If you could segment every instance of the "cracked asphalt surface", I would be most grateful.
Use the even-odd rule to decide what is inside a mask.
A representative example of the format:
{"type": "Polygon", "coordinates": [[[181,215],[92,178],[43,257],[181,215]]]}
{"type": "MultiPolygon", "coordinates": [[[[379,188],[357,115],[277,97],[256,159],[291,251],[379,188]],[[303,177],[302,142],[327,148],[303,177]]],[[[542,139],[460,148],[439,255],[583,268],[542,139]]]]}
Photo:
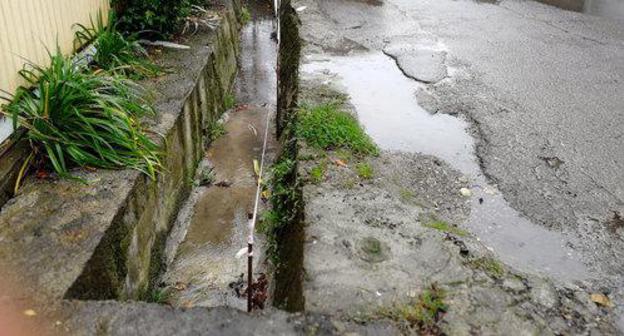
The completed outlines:
{"type": "Polygon", "coordinates": [[[592,281],[605,287],[617,302],[623,302],[622,283],[624,279],[624,226],[618,214],[624,213],[624,112],[624,20],[604,18],[568,11],[531,1],[507,0],[494,4],[463,0],[458,1],[444,0],[415,1],[411,0],[357,1],[303,0],[292,5],[300,10],[304,28],[302,32],[308,54],[323,53],[346,55],[368,51],[381,51],[394,58],[404,75],[427,85],[417,93],[419,103],[431,113],[444,113],[461,116],[469,121],[479,166],[490,183],[496,185],[511,206],[534,223],[566,237],[566,246],[578,252],[580,261],[587,266],[592,281]]]}

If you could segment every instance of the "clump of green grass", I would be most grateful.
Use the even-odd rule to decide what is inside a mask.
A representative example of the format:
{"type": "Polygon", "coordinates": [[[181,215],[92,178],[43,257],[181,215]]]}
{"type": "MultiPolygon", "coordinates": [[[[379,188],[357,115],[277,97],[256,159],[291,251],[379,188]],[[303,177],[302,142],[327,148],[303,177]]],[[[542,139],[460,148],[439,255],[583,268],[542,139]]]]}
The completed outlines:
{"type": "Polygon", "coordinates": [[[150,299],[150,302],[154,303],[163,304],[167,304],[171,296],[171,291],[165,288],[157,288],[152,291],[150,299]]]}
{"type": "Polygon", "coordinates": [[[444,232],[454,234],[458,236],[463,237],[467,236],[468,234],[466,231],[459,228],[444,221],[440,220],[433,220],[423,225],[426,227],[438,230],[444,232]]]}
{"type": "Polygon", "coordinates": [[[356,170],[358,175],[361,179],[366,179],[364,180],[372,179],[374,175],[374,171],[372,167],[369,163],[358,163],[356,166],[356,170]]]}
{"type": "Polygon", "coordinates": [[[308,145],[317,149],[328,150],[347,149],[358,155],[378,155],[379,152],[376,146],[360,126],[357,120],[347,112],[339,110],[336,104],[329,103],[311,107],[301,107],[299,121],[296,132],[297,136],[304,139],[308,145]]]}
{"type": "Polygon", "coordinates": [[[241,20],[242,24],[244,24],[248,23],[251,19],[251,14],[247,7],[245,6],[242,7],[241,16],[241,20]]]}
{"type": "Polygon", "coordinates": [[[219,122],[215,122],[211,128],[210,129],[209,134],[208,136],[211,142],[226,134],[227,132],[223,123],[219,122]]]}
{"type": "Polygon", "coordinates": [[[20,87],[13,96],[4,98],[9,102],[3,106],[4,113],[12,118],[14,128],[22,127],[26,130],[25,137],[30,142],[33,154],[29,158],[36,157],[50,163],[53,169],[62,177],[70,177],[69,170],[72,165],[114,169],[127,167],[141,171],[154,178],[157,171],[161,166],[158,154],[158,147],[146,134],[140,123],[140,118],[147,115],[153,115],[154,111],[144,98],[144,93],[137,85],[122,77],[106,73],[94,73],[84,66],[74,63],[59,52],[50,56],[50,65],[46,68],[31,64],[19,73],[23,79],[36,90],[20,87]]]}
{"type": "Polygon", "coordinates": [[[236,99],[234,95],[230,93],[227,93],[224,98],[224,106],[226,110],[228,110],[232,108],[236,105],[236,99]]]}
{"type": "Polygon", "coordinates": [[[482,270],[492,277],[497,278],[501,278],[505,274],[505,270],[503,265],[498,261],[490,257],[479,257],[481,258],[474,259],[467,262],[468,265],[474,268],[482,270]]]}
{"type": "Polygon", "coordinates": [[[419,334],[426,335],[438,335],[442,334],[439,323],[449,308],[444,301],[446,295],[444,291],[433,284],[429,288],[424,290],[414,301],[407,304],[399,305],[381,310],[379,314],[383,317],[389,318],[400,323],[406,323],[411,329],[415,329],[419,334]]]}
{"type": "Polygon", "coordinates": [[[311,169],[309,175],[312,183],[317,184],[323,182],[326,173],[327,165],[325,161],[322,161],[311,169]]]}
{"type": "Polygon", "coordinates": [[[161,67],[152,62],[147,52],[137,41],[137,35],[124,36],[116,29],[115,16],[112,11],[106,24],[100,12],[95,23],[92,19],[90,28],[80,24],[76,25],[79,29],[76,35],[76,40],[79,45],[85,45],[92,42],[96,50],[90,65],[95,68],[104,70],[136,80],[157,76],[164,72],[161,67]]]}
{"type": "Polygon", "coordinates": [[[415,194],[410,190],[405,188],[401,188],[399,192],[399,195],[402,201],[403,200],[405,202],[410,202],[415,198],[415,194]]]}

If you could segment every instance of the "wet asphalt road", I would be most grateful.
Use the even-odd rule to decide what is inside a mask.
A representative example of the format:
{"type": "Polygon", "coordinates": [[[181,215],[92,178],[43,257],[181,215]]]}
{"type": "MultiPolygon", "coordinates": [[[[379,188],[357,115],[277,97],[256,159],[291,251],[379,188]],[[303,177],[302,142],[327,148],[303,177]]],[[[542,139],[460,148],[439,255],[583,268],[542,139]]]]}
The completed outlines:
{"type": "Polygon", "coordinates": [[[431,113],[446,113],[466,119],[475,142],[478,166],[490,184],[497,186],[512,207],[533,223],[566,236],[566,247],[576,252],[574,257],[586,265],[591,277],[619,293],[624,273],[624,221],[617,216],[624,213],[624,51],[624,14],[611,11],[607,18],[569,11],[531,1],[506,0],[498,3],[488,3],[465,0],[386,0],[382,2],[362,0],[339,1],[327,0],[294,1],[294,7],[306,12],[303,32],[309,54],[320,53],[339,55],[383,51],[394,58],[405,75],[424,84],[417,94],[419,104],[431,113]],[[436,69],[426,73],[421,69],[436,69]]]}

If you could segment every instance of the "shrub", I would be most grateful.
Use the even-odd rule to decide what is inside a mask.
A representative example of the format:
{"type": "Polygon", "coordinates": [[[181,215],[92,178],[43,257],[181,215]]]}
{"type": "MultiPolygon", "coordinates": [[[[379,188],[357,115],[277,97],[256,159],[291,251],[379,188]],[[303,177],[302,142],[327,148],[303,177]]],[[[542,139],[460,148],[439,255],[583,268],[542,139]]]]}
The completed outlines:
{"type": "Polygon", "coordinates": [[[127,37],[124,36],[117,30],[115,22],[115,16],[112,11],[106,24],[99,14],[96,22],[91,21],[91,27],[87,27],[83,25],[77,24],[79,30],[76,34],[76,40],[81,46],[92,42],[96,50],[91,63],[92,66],[134,79],[141,79],[156,76],[162,73],[162,69],[151,61],[147,52],[137,41],[137,35],[133,34],[127,37]]]}
{"type": "Polygon", "coordinates": [[[364,155],[378,155],[378,150],[376,146],[360,126],[357,120],[351,115],[346,112],[339,110],[335,104],[324,104],[313,107],[303,107],[300,111],[300,116],[297,128],[297,136],[304,139],[307,144],[315,148],[328,150],[339,149],[348,149],[357,154],[364,155]]]}
{"type": "Polygon", "coordinates": [[[113,7],[121,14],[119,23],[121,29],[125,32],[129,32],[150,31],[159,33],[166,37],[179,31],[187,17],[191,14],[192,5],[200,5],[206,1],[194,0],[112,0],[113,7]]]}
{"type": "Polygon", "coordinates": [[[12,118],[14,128],[22,127],[26,129],[25,137],[30,142],[34,155],[47,161],[61,177],[70,177],[69,170],[72,165],[107,168],[129,167],[143,172],[154,178],[160,163],[157,153],[158,147],[144,132],[140,124],[140,118],[154,112],[143,97],[140,88],[128,80],[105,72],[94,73],[84,66],[74,63],[57,51],[56,55],[50,55],[50,66],[46,68],[31,64],[20,72],[21,77],[36,90],[20,87],[12,97],[4,99],[10,101],[3,107],[4,113],[12,118]]]}

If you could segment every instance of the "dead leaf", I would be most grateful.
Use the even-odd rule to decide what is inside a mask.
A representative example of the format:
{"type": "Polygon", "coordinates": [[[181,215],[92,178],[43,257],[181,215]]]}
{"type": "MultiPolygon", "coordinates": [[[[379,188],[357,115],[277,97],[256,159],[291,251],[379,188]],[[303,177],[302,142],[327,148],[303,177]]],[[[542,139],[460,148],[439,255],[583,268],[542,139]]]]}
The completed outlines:
{"type": "Polygon", "coordinates": [[[181,282],[177,282],[173,287],[175,289],[179,291],[185,290],[187,287],[187,285],[186,284],[181,282]]]}
{"type": "Polygon", "coordinates": [[[347,163],[340,159],[334,159],[333,162],[337,165],[343,167],[348,167],[347,163]]]}
{"type": "Polygon", "coordinates": [[[599,293],[595,293],[590,295],[590,299],[595,303],[601,306],[612,308],[614,305],[611,301],[606,295],[599,293]]]}

